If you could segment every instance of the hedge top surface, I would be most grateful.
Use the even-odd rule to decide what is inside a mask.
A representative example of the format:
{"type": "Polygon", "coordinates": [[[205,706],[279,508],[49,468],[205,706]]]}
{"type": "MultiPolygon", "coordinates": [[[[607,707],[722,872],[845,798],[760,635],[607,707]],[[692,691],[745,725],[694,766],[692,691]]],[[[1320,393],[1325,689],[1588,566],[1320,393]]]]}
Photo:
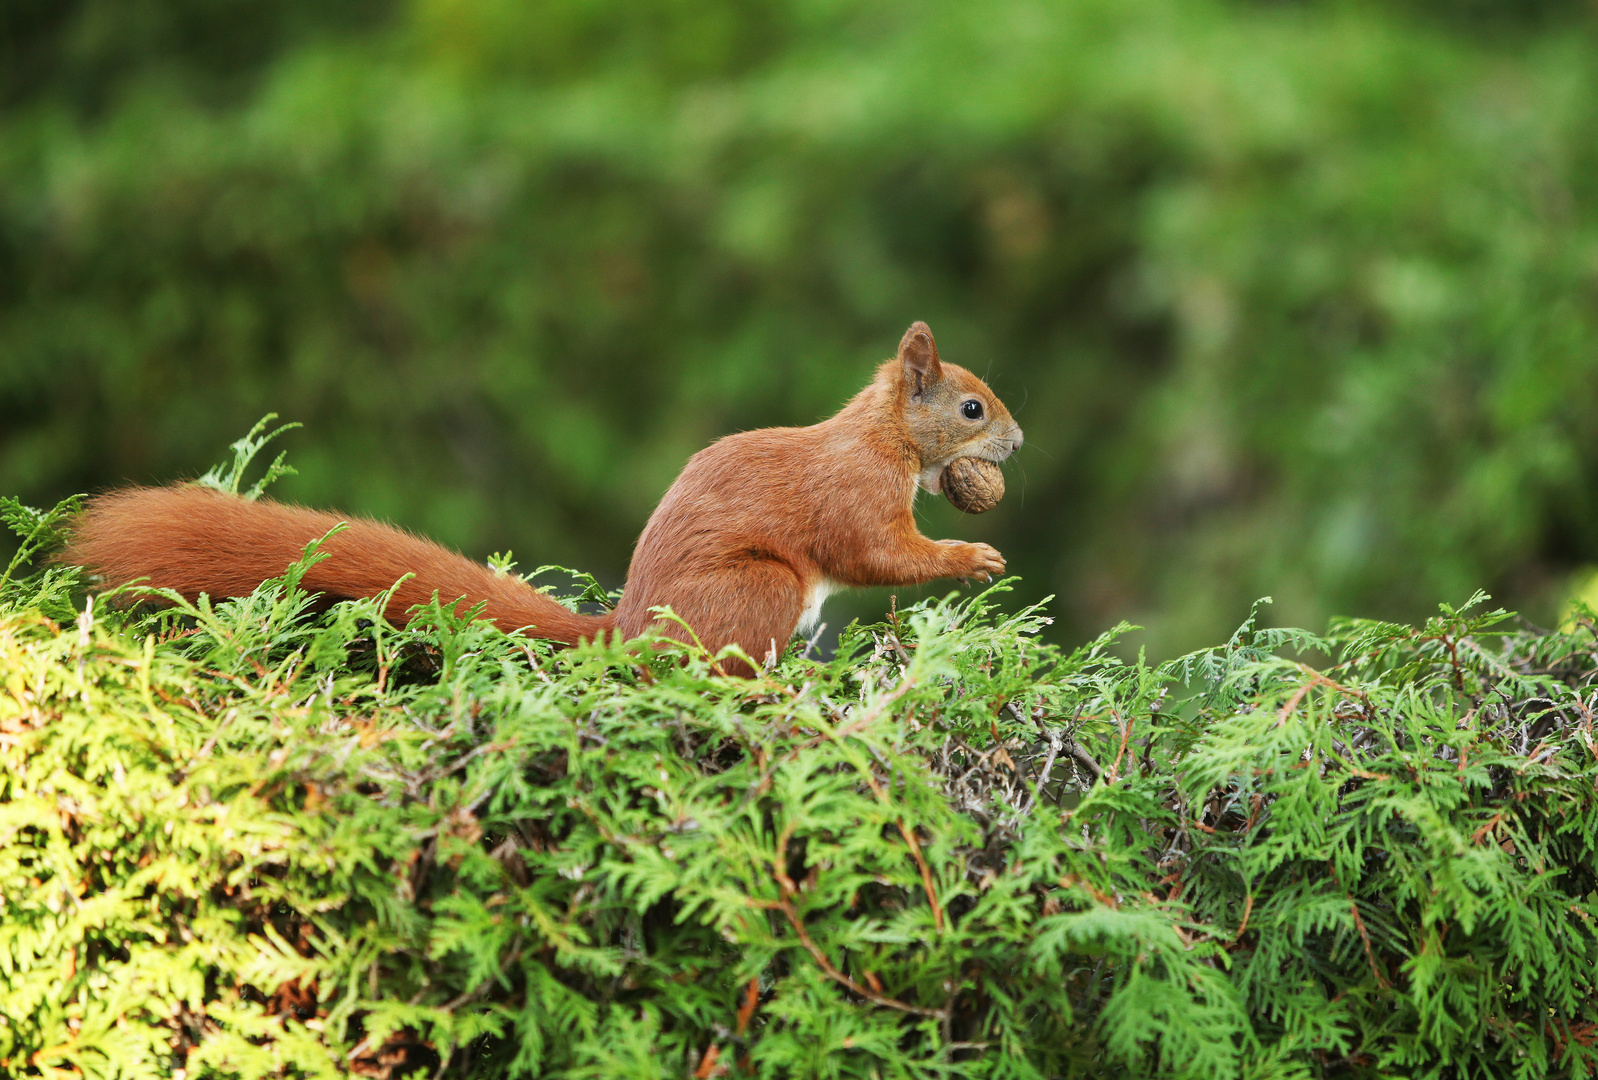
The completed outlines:
{"type": "MultiPolygon", "coordinates": [[[[1598,748],[1593,741],[1594,626],[1540,634],[1467,607],[1413,627],[1349,620],[1324,636],[1245,625],[1226,644],[1160,666],[1116,657],[1116,631],[1071,653],[1039,642],[1040,610],[1000,610],[1000,592],[930,601],[848,630],[830,661],[795,648],[754,681],[723,679],[692,653],[639,654],[613,642],[558,652],[433,608],[400,632],[367,600],[312,616],[295,567],[245,600],[152,613],[69,607],[73,574],[56,568],[20,578],[12,567],[0,598],[0,1069],[31,1075],[401,1076],[419,1068],[466,1076],[1559,1076],[1591,1073],[1598,1020],[1598,748]]],[[[41,542],[61,519],[6,503],[8,521],[41,542]]]]}

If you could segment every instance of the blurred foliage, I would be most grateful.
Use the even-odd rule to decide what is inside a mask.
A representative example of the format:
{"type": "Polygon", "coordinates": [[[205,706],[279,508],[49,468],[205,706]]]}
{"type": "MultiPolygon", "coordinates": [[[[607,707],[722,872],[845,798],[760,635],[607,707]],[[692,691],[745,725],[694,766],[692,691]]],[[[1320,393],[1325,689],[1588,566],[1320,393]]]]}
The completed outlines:
{"type": "Polygon", "coordinates": [[[391,517],[481,556],[500,548],[621,578],[633,537],[688,454],[729,430],[819,419],[855,391],[913,318],[929,320],[945,356],[990,375],[1028,432],[1006,505],[978,520],[929,504],[926,531],[995,542],[1040,596],[1059,592],[1066,636],[1079,638],[1123,615],[1146,623],[1160,655],[1224,633],[1253,596],[1272,592],[1284,621],[1316,625],[1331,610],[1410,618],[1481,586],[1538,617],[1553,618],[1572,572],[1598,561],[1598,427],[1585,420],[1598,401],[1598,44],[1591,2],[1093,0],[957,2],[373,0],[333,5],[294,0],[16,0],[0,13],[0,488],[44,505],[73,490],[191,475],[266,410],[305,423],[284,497],[391,517]]]}

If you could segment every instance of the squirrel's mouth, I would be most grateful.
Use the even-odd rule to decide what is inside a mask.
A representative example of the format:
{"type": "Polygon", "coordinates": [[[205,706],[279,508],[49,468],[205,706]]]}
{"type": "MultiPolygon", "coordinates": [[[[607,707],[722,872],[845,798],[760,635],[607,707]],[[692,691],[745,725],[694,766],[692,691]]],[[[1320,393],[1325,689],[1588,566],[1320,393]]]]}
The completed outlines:
{"type": "Polygon", "coordinates": [[[980,449],[958,455],[985,459],[1000,465],[1024,443],[1023,433],[1017,425],[1003,437],[990,437],[982,445],[980,449]]]}
{"type": "Polygon", "coordinates": [[[991,437],[976,445],[963,447],[957,452],[938,462],[924,464],[916,479],[916,486],[932,494],[941,494],[941,473],[953,461],[959,458],[976,458],[1000,464],[1010,457],[1024,441],[1021,430],[1017,425],[1004,438],[991,437]]]}

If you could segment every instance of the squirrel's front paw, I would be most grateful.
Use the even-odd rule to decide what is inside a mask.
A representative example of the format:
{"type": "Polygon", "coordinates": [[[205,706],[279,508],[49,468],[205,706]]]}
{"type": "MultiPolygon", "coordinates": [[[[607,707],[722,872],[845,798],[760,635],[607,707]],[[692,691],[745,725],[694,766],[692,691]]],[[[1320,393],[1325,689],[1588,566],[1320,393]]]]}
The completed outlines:
{"type": "Polygon", "coordinates": [[[1005,560],[997,550],[988,544],[955,542],[951,560],[957,567],[950,570],[947,576],[964,578],[977,576],[986,582],[1005,571],[1005,560]]]}

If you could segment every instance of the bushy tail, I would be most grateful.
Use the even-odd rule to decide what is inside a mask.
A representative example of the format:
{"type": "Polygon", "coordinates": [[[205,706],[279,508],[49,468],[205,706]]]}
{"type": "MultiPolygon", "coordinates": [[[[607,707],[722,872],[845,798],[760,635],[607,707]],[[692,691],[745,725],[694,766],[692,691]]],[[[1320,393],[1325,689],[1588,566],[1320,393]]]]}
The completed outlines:
{"type": "Polygon", "coordinates": [[[484,601],[484,616],[506,630],[529,628],[532,636],[572,644],[611,628],[612,617],[577,615],[517,579],[499,574],[439,545],[386,524],[267,501],[251,501],[196,485],[133,487],[98,496],[89,503],[58,561],[85,566],[111,587],[142,579],[150,587],[171,589],[192,600],[202,592],[214,598],[245,596],[301,558],[306,545],[343,523],[347,527],[322,543],[319,550],[326,556],[307,571],[301,585],[332,600],[372,596],[392,587],[403,575],[414,574],[398,587],[388,608],[389,618],[403,624],[413,606],[429,602],[435,593],[446,603],[458,600],[458,612],[484,601]]]}

